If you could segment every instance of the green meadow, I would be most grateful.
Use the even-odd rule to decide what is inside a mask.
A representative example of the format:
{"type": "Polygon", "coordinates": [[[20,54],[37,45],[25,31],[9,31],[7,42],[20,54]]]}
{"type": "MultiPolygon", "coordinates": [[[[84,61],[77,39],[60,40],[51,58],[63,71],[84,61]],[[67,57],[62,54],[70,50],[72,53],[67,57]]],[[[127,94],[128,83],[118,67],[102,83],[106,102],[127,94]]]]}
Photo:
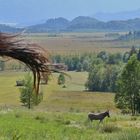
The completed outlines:
{"type": "Polygon", "coordinates": [[[115,107],[114,100],[114,93],[105,93],[89,92],[85,91],[84,84],[86,82],[87,74],[86,72],[68,72],[71,78],[66,77],[66,89],[61,86],[57,85],[57,80],[58,74],[52,74],[50,82],[46,85],[41,85],[41,89],[44,94],[44,98],[40,105],[29,110],[22,106],[19,99],[20,94],[19,87],[16,87],[16,80],[23,79],[27,72],[1,72],[0,75],[0,133],[0,140],[95,140],[140,140],[140,117],[138,116],[133,117],[129,115],[122,115],[119,110],[115,107]],[[88,122],[87,115],[89,111],[99,113],[104,111],[109,109],[111,117],[106,119],[100,125],[98,121],[88,122]]]}

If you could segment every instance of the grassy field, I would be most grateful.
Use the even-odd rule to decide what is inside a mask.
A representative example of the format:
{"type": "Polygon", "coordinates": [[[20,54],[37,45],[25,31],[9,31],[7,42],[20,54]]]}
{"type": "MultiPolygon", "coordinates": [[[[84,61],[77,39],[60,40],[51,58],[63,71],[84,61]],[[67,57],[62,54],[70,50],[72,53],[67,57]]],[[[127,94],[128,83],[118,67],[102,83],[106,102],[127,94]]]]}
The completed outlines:
{"type": "MultiPolygon", "coordinates": [[[[138,47],[139,47],[140,41],[140,40],[138,40],[132,41],[134,40],[126,41],[117,41],[113,40],[116,38],[109,37],[105,37],[105,35],[106,33],[93,32],[91,33],[62,33],[54,34],[57,36],[50,36],[50,34],[28,34],[25,38],[31,42],[35,42],[39,44],[43,47],[47,48],[51,54],[70,54],[77,53],[77,54],[81,53],[90,52],[97,53],[101,51],[106,51],[111,53],[122,52],[120,53],[130,50],[130,48],[134,45],[138,47]]],[[[121,33],[119,34],[123,34],[125,33],[121,33]]]]}
{"type": "Polygon", "coordinates": [[[0,112],[0,140],[94,140],[92,139],[101,140],[139,140],[140,138],[139,131],[140,133],[140,116],[132,117],[129,115],[122,115],[119,110],[115,108],[114,101],[114,94],[110,93],[98,93],[86,92],[84,89],[84,84],[87,77],[87,73],[83,72],[71,72],[67,73],[71,76],[71,79],[67,78],[66,83],[66,88],[61,88],[63,87],[57,85],[57,80],[58,74],[53,74],[52,78],[48,85],[42,85],[41,88],[44,93],[44,98],[42,103],[38,106],[30,110],[27,109],[21,106],[19,99],[19,95],[20,96],[18,87],[15,86],[15,81],[23,78],[26,73],[24,72],[5,72],[0,74],[0,112]],[[89,111],[99,113],[108,109],[110,110],[111,118],[106,118],[104,122],[100,124],[96,121],[92,123],[88,122],[87,115],[89,111]]]}
{"type": "Polygon", "coordinates": [[[140,118],[136,117],[125,116],[111,116],[110,120],[107,117],[103,124],[100,124],[97,122],[90,123],[87,119],[87,114],[83,113],[76,113],[70,112],[72,113],[48,112],[39,112],[23,110],[21,111],[8,110],[6,111],[1,111],[0,116],[0,139],[3,140],[27,140],[25,139],[32,140],[94,140],[92,139],[101,140],[139,140],[140,136],[139,133],[139,129],[140,125],[139,124],[140,118]]]}
{"type": "MultiPolygon", "coordinates": [[[[71,78],[67,77],[66,80],[66,89],[61,86],[57,85],[57,80],[58,74],[54,74],[51,76],[51,80],[48,85],[41,85],[41,90],[43,91],[44,95],[44,99],[41,104],[37,107],[38,110],[53,111],[81,111],[89,112],[90,111],[98,111],[98,112],[106,109],[110,109],[113,111],[117,111],[114,104],[113,100],[114,98],[114,94],[110,93],[98,93],[86,92],[85,89],[84,85],[86,81],[88,74],[85,72],[68,72],[68,74],[71,78]]],[[[0,105],[14,106],[18,107],[21,106],[19,99],[20,94],[19,89],[16,85],[16,80],[18,80],[23,79],[27,72],[2,72],[4,73],[0,73],[0,90],[1,88],[0,97],[0,105]]]]}

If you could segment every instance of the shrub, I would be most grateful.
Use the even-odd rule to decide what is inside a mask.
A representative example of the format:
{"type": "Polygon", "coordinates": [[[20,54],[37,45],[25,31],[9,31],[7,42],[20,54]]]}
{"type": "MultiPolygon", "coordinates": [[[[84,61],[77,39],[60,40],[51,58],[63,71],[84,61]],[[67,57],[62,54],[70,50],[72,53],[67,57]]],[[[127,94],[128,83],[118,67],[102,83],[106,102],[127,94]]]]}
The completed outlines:
{"type": "Polygon", "coordinates": [[[112,133],[118,131],[120,128],[119,129],[116,125],[112,124],[104,124],[99,130],[100,132],[105,133],[112,133]]]}
{"type": "Polygon", "coordinates": [[[122,108],[121,113],[125,115],[126,114],[130,114],[131,111],[128,109],[123,109],[122,108]]]}
{"type": "Polygon", "coordinates": [[[62,88],[66,88],[66,85],[63,85],[62,88]]]}
{"type": "Polygon", "coordinates": [[[71,121],[69,120],[67,120],[65,121],[64,122],[65,125],[70,125],[71,123],[71,121]]]}
{"type": "Polygon", "coordinates": [[[137,119],[137,117],[133,116],[131,118],[132,121],[136,121],[137,119]]]}
{"type": "Polygon", "coordinates": [[[64,74],[61,73],[58,78],[58,85],[64,85],[65,83],[65,78],[64,74]]]}
{"type": "Polygon", "coordinates": [[[17,118],[20,118],[22,116],[19,114],[15,114],[16,119],[17,118]]]}
{"type": "Polygon", "coordinates": [[[48,120],[43,116],[37,116],[36,115],[35,120],[39,120],[41,122],[39,123],[44,123],[48,120]]]}

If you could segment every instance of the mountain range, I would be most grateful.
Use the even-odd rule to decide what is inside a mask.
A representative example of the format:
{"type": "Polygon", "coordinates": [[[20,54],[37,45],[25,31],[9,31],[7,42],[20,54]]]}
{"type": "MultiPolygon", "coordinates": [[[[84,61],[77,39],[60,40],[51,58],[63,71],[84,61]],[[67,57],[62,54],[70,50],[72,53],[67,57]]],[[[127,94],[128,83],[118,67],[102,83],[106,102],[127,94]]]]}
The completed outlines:
{"type": "Polygon", "coordinates": [[[70,21],[66,19],[61,17],[52,19],[48,19],[45,23],[33,25],[32,26],[28,26],[24,28],[19,28],[8,26],[9,25],[0,24],[0,31],[3,32],[20,32],[23,30],[25,30],[27,32],[35,33],[42,32],[57,32],[80,31],[84,31],[88,30],[97,31],[125,31],[136,30],[140,30],[140,18],[131,19],[125,20],[120,20],[104,21],[98,20],[98,19],[86,16],[79,16],[70,21]]]}
{"type": "Polygon", "coordinates": [[[36,25],[30,26],[26,28],[27,32],[52,32],[71,31],[84,31],[88,30],[99,31],[125,31],[136,30],[140,30],[140,18],[131,19],[127,20],[114,20],[106,22],[98,20],[94,18],[85,16],[79,16],[70,21],[66,19],[61,17],[61,18],[50,19],[46,21],[46,22],[42,24],[38,24],[36,25]]]}

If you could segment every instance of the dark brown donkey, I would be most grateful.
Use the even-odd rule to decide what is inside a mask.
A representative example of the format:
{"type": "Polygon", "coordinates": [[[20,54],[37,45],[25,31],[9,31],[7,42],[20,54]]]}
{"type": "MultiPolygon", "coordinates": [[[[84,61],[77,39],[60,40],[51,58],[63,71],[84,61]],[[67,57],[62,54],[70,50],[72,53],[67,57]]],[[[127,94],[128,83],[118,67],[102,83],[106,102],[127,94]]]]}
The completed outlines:
{"type": "Polygon", "coordinates": [[[88,119],[92,122],[94,120],[100,120],[100,122],[102,122],[106,116],[110,117],[109,112],[110,111],[106,111],[106,112],[98,114],[90,113],[88,115],[88,119]]]}

